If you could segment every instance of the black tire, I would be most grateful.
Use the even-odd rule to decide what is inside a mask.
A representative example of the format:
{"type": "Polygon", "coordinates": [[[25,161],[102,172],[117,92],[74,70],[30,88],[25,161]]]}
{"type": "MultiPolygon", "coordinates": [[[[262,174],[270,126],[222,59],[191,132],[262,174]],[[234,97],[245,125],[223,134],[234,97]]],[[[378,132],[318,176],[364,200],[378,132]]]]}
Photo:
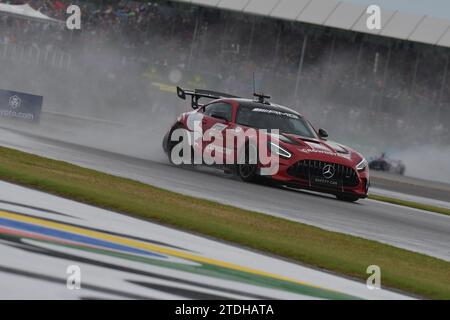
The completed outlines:
{"type": "Polygon", "coordinates": [[[245,159],[244,164],[237,164],[236,166],[236,170],[237,174],[240,178],[242,180],[246,182],[254,182],[256,181],[258,177],[257,173],[258,165],[256,164],[249,163],[250,154],[250,150],[251,148],[255,148],[257,157],[258,154],[256,146],[253,144],[246,144],[244,153],[239,153],[245,157],[245,159]]]}
{"type": "MultiPolygon", "coordinates": [[[[168,136],[167,149],[167,155],[169,159],[169,160],[173,165],[180,166],[185,166],[188,164],[177,164],[172,161],[172,157],[171,156],[173,148],[182,141],[184,141],[184,139],[188,139],[188,135],[187,137],[188,132],[184,127],[182,124],[176,124],[171,130],[168,136]],[[182,139],[178,141],[171,141],[171,137],[173,133],[173,132],[178,129],[184,129],[185,131],[185,135],[183,135],[182,139]]],[[[188,165],[193,165],[193,159],[194,155],[193,154],[193,150],[191,150],[191,164],[188,165]]],[[[180,155],[182,158],[183,154],[181,151],[180,155]]]]}
{"type": "Polygon", "coordinates": [[[381,165],[381,170],[385,172],[391,171],[390,170],[390,166],[387,162],[383,162],[381,165]]]}
{"type": "Polygon", "coordinates": [[[341,201],[350,202],[355,202],[359,200],[360,198],[356,196],[346,195],[336,195],[336,198],[341,201]]]}

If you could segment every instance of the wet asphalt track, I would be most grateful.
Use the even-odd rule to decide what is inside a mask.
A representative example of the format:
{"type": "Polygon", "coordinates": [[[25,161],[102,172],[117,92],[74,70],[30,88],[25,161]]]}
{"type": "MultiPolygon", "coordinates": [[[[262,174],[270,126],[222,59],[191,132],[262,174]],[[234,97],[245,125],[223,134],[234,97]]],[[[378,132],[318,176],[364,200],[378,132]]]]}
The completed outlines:
{"type": "Polygon", "coordinates": [[[159,161],[150,161],[62,142],[9,130],[0,129],[0,145],[10,147],[48,157],[66,161],[86,167],[137,180],[163,188],[184,194],[216,201],[281,217],[331,230],[350,234],[390,244],[399,247],[426,254],[450,261],[450,216],[446,216],[365,199],[354,204],[337,201],[332,196],[315,194],[302,191],[282,189],[266,186],[244,183],[231,176],[225,176],[219,171],[208,169],[197,169],[191,170],[173,167],[161,156],[159,161]]]}

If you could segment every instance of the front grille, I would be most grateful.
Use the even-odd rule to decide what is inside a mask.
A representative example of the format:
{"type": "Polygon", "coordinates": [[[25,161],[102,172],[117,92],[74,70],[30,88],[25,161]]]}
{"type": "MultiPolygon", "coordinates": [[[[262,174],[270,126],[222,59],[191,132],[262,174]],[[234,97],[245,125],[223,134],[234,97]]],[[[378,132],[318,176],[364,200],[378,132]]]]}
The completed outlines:
{"type": "Polygon", "coordinates": [[[326,165],[330,165],[335,168],[335,173],[332,179],[337,179],[342,181],[344,187],[354,187],[358,185],[359,181],[357,174],[354,169],[343,165],[315,160],[302,160],[291,166],[287,171],[289,175],[299,178],[304,179],[309,181],[311,176],[323,177],[323,169],[326,165]]]}

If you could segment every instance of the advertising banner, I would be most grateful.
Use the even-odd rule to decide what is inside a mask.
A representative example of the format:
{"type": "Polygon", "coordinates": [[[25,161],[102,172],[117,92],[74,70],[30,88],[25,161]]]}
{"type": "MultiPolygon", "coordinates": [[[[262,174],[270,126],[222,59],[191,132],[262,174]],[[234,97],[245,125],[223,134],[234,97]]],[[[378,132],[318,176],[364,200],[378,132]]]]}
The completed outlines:
{"type": "Polygon", "coordinates": [[[19,92],[0,89],[0,117],[4,118],[8,118],[17,119],[34,122],[38,122],[40,117],[41,112],[42,108],[43,98],[44,97],[35,95],[19,92]]]}

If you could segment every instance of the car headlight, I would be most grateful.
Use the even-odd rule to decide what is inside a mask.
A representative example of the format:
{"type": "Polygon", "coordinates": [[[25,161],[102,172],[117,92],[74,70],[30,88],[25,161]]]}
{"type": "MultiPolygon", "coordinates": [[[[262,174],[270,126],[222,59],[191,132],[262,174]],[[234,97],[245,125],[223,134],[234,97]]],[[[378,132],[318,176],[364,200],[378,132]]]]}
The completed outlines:
{"type": "Polygon", "coordinates": [[[281,157],[288,159],[291,158],[292,154],[288,151],[283,148],[277,144],[272,142],[271,141],[269,145],[271,152],[278,154],[281,157]]]}
{"type": "Polygon", "coordinates": [[[366,159],[364,158],[356,165],[356,169],[359,171],[362,171],[367,167],[368,163],[366,159]]]}

